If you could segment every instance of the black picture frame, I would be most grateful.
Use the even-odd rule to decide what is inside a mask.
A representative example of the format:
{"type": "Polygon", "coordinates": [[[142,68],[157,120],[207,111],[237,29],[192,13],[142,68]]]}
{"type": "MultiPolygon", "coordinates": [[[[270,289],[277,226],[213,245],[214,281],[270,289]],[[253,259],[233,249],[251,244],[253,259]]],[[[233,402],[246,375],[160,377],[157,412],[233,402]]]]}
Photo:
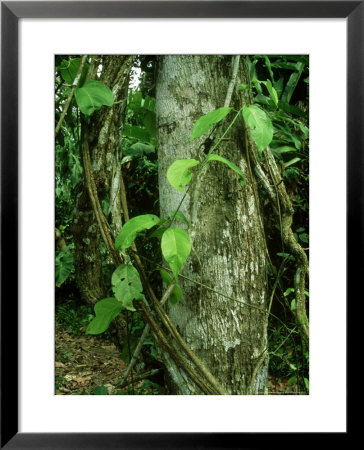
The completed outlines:
{"type": "MultiPolygon", "coordinates": [[[[62,434],[36,433],[18,433],[18,326],[16,322],[18,307],[16,300],[18,295],[18,79],[18,20],[25,18],[223,18],[347,18],[347,24],[347,181],[347,300],[357,292],[361,292],[359,285],[363,273],[363,240],[364,166],[363,162],[364,122],[364,1],[197,1],[193,2],[173,1],[99,1],[87,2],[75,1],[1,2],[1,380],[1,448],[12,449],[133,449],[236,448],[260,448],[264,440],[272,442],[274,435],[269,434],[241,433],[69,433],[62,434]]],[[[287,435],[280,437],[281,448],[285,448],[291,438],[287,435]]],[[[348,431],[339,435],[348,437],[348,431]]]]}

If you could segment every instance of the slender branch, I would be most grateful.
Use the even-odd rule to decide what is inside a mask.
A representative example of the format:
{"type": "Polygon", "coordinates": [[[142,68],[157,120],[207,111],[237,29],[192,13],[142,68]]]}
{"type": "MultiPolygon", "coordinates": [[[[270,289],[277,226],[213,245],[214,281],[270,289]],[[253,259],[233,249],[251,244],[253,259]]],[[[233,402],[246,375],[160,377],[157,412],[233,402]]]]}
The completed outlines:
{"type": "Polygon", "coordinates": [[[118,388],[123,388],[131,384],[135,384],[137,382],[148,378],[156,374],[161,370],[159,369],[153,369],[151,370],[135,376],[132,382],[127,382],[126,379],[121,380],[120,385],[118,385],[118,388]]]}
{"type": "Polygon", "coordinates": [[[297,266],[294,279],[294,283],[296,298],[296,307],[295,312],[296,320],[300,330],[304,342],[308,345],[309,333],[309,323],[306,311],[305,282],[308,269],[308,260],[305,252],[299,243],[295,239],[292,229],[293,216],[294,210],[277,166],[273,156],[268,146],[264,152],[267,165],[269,169],[273,184],[277,187],[277,195],[282,206],[281,231],[283,242],[296,258],[297,266]]]}
{"type": "Polygon", "coordinates": [[[230,81],[226,97],[224,104],[224,107],[229,107],[230,104],[233,91],[236,81],[239,65],[240,59],[240,55],[236,55],[233,59],[234,59],[232,77],[230,81]]]}
{"type": "MultiPolygon", "coordinates": [[[[121,384],[123,384],[129,375],[135,364],[142,348],[144,342],[150,330],[150,326],[148,323],[145,327],[135,350],[128,366],[123,375],[123,377],[121,381],[121,384]]],[[[163,306],[166,301],[167,301],[173,290],[175,286],[175,282],[173,281],[168,288],[160,301],[160,302],[163,306]]]]}
{"type": "Polygon", "coordinates": [[[76,88],[78,84],[83,68],[86,62],[87,56],[88,55],[84,55],[81,60],[81,62],[74,80],[71,91],[68,97],[64,107],[60,118],[57,124],[55,131],[55,135],[56,137],[58,133],[62,123],[66,115],[76,88]]]}
{"type": "Polygon", "coordinates": [[[247,391],[248,395],[249,395],[253,394],[253,390],[257,375],[259,370],[268,356],[269,354],[267,350],[265,349],[260,356],[258,362],[254,368],[250,381],[247,391]]]}
{"type": "Polygon", "coordinates": [[[93,175],[90,158],[88,140],[85,132],[83,132],[82,140],[82,151],[86,182],[87,187],[95,216],[98,223],[101,235],[109,252],[112,256],[117,266],[123,263],[119,254],[115,249],[108,227],[108,224],[103,213],[98,196],[96,184],[93,175]]]}

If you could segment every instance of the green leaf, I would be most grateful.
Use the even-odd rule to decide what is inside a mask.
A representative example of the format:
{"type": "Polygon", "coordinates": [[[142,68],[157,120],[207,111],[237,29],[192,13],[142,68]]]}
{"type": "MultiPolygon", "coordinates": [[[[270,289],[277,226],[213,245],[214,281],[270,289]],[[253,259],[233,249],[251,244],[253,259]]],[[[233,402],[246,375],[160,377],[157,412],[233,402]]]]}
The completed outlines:
{"type": "Polygon", "coordinates": [[[245,176],[244,174],[236,165],[225,158],[215,154],[211,154],[207,156],[206,160],[209,161],[218,161],[224,163],[240,176],[240,183],[243,188],[245,185],[245,176]]]}
{"type": "Polygon", "coordinates": [[[269,108],[274,110],[276,107],[274,103],[271,99],[271,98],[262,94],[257,94],[254,98],[254,103],[258,103],[269,107],[269,108]]]}
{"type": "Polygon", "coordinates": [[[297,162],[298,162],[302,159],[298,157],[296,157],[294,158],[289,161],[285,163],[284,162],[284,167],[286,168],[296,163],[297,162]]]}
{"type": "Polygon", "coordinates": [[[133,126],[129,124],[125,124],[123,128],[123,136],[134,138],[139,139],[137,140],[143,141],[147,143],[151,143],[151,137],[147,130],[145,128],[138,126],[133,126]]]}
{"type": "Polygon", "coordinates": [[[155,98],[151,97],[147,95],[144,100],[143,107],[144,108],[151,112],[155,113],[156,111],[156,102],[155,98]]]}
{"type": "Polygon", "coordinates": [[[114,298],[105,298],[95,304],[94,308],[96,316],[89,324],[86,330],[86,334],[98,334],[102,333],[107,330],[112,320],[120,313],[123,308],[122,303],[114,298]]]}
{"type": "Polygon", "coordinates": [[[184,186],[189,183],[192,177],[192,173],[189,169],[199,164],[199,161],[192,159],[183,159],[174,161],[168,169],[166,175],[168,180],[172,187],[182,192],[186,192],[183,187],[184,186]]]}
{"type": "Polygon", "coordinates": [[[201,136],[213,127],[217,123],[224,119],[227,114],[233,109],[228,107],[227,107],[223,107],[212,111],[199,118],[196,122],[191,136],[189,141],[191,141],[201,136]]]}
{"type": "Polygon", "coordinates": [[[169,216],[172,220],[173,217],[175,220],[178,220],[188,226],[189,226],[189,223],[187,219],[184,215],[180,210],[176,211],[174,210],[170,212],[169,216]]]}
{"type": "Polygon", "coordinates": [[[297,107],[289,104],[282,101],[279,101],[278,104],[279,109],[287,113],[301,117],[307,117],[308,115],[308,113],[297,107]]]}
{"type": "Polygon", "coordinates": [[[296,135],[295,134],[291,134],[291,138],[297,150],[300,150],[302,146],[302,143],[300,138],[296,135]]]}
{"type": "MultiPolygon", "coordinates": [[[[180,301],[182,299],[183,295],[182,291],[179,285],[177,284],[176,284],[169,298],[171,304],[174,305],[180,301]]],[[[163,282],[164,282],[168,285],[170,285],[173,279],[169,273],[165,270],[161,268],[160,272],[163,282]]]]}
{"type": "Polygon", "coordinates": [[[299,234],[299,237],[302,242],[307,243],[309,242],[309,235],[306,233],[303,233],[299,234]]]}
{"type": "Polygon", "coordinates": [[[271,63],[271,67],[275,68],[291,70],[296,70],[296,64],[291,62],[280,61],[276,61],[276,62],[271,63]]]}
{"type": "Polygon", "coordinates": [[[273,150],[280,154],[282,154],[292,152],[296,152],[296,148],[289,146],[282,146],[272,149],[273,150]]]}
{"type": "Polygon", "coordinates": [[[292,299],[290,306],[291,311],[294,311],[296,307],[296,299],[292,299]]]}
{"type": "Polygon", "coordinates": [[[94,391],[94,395],[108,395],[108,390],[105,386],[101,385],[102,386],[97,386],[94,391]]]}
{"type": "Polygon", "coordinates": [[[278,95],[275,89],[272,85],[270,80],[266,80],[268,81],[264,82],[265,86],[266,86],[269,93],[270,97],[276,106],[278,106],[278,95]]]}
{"type": "Polygon", "coordinates": [[[57,287],[60,287],[68,278],[74,270],[74,257],[73,253],[69,249],[68,245],[61,250],[57,253],[55,261],[55,282],[57,287]]]}
{"type": "Polygon", "coordinates": [[[262,89],[260,85],[257,81],[257,77],[256,68],[257,59],[256,59],[252,61],[251,60],[249,56],[247,58],[248,65],[249,75],[250,80],[255,84],[255,87],[260,94],[262,93],[262,89]]]}
{"type": "Polygon", "coordinates": [[[176,279],[179,273],[191,250],[191,244],[190,239],[187,233],[183,230],[179,228],[168,228],[164,233],[161,240],[161,245],[162,253],[164,257],[170,266],[174,275],[176,279]]]}
{"type": "Polygon", "coordinates": [[[124,248],[129,248],[134,241],[138,233],[144,230],[149,229],[158,224],[161,220],[156,216],[151,214],[147,214],[134,217],[124,224],[117,237],[115,241],[115,247],[118,251],[124,248]]]}
{"type": "Polygon", "coordinates": [[[309,380],[308,379],[304,377],[304,382],[307,390],[309,390],[309,380]]]}
{"type": "Polygon", "coordinates": [[[134,91],[136,92],[131,92],[129,99],[129,102],[128,107],[133,110],[137,110],[141,108],[142,98],[142,92],[140,91],[134,91]]]}
{"type": "Polygon", "coordinates": [[[288,114],[280,112],[279,117],[278,115],[278,120],[283,120],[290,123],[295,127],[298,127],[304,135],[307,139],[309,135],[309,128],[304,125],[300,122],[296,120],[291,119],[288,115],[288,114]]]}
{"type": "Polygon", "coordinates": [[[68,381],[67,378],[63,377],[56,376],[55,379],[55,381],[68,381]]]}
{"type": "Polygon", "coordinates": [[[156,125],[156,114],[144,109],[143,108],[143,112],[142,121],[145,128],[151,137],[156,137],[157,126],[156,125]]]}
{"type": "MultiPolygon", "coordinates": [[[[68,84],[72,85],[77,74],[79,67],[81,63],[81,58],[72,58],[69,60],[63,60],[59,68],[59,71],[64,81],[68,84]]],[[[82,86],[88,70],[89,66],[86,62],[83,68],[81,76],[78,85],[82,86]]]]}
{"type": "Polygon", "coordinates": [[[264,149],[269,145],[272,139],[273,135],[273,126],[271,121],[267,114],[260,108],[255,105],[248,106],[244,105],[242,113],[245,121],[251,130],[251,134],[252,138],[256,144],[260,155],[264,149]]]}
{"type": "Polygon", "coordinates": [[[100,108],[104,105],[109,106],[113,106],[113,95],[109,87],[102,83],[98,81],[87,81],[82,87],[76,88],[75,93],[75,97],[78,105],[82,113],[86,115],[90,115],[96,110],[100,108]]]}
{"type": "Polygon", "coordinates": [[[282,93],[283,89],[284,82],[284,78],[283,76],[279,78],[279,80],[274,82],[273,85],[277,93],[278,97],[280,97],[282,93]]]}
{"type": "MultiPolygon", "coordinates": [[[[271,81],[268,79],[267,81],[263,81],[255,80],[256,83],[260,83],[265,85],[270,95],[271,100],[272,100],[277,108],[278,104],[278,95],[276,90],[272,85],[271,81]]],[[[262,94],[258,94],[259,98],[264,98],[264,96],[259,96],[262,94]]],[[[264,104],[264,101],[262,101],[260,102],[264,104]]],[[[266,99],[268,98],[266,97],[265,97],[266,99]]],[[[268,104],[268,102],[265,103],[268,104]]],[[[273,75],[272,78],[273,80],[273,75]]]]}
{"type": "Polygon", "coordinates": [[[288,260],[295,261],[295,257],[292,255],[288,253],[282,252],[278,252],[277,255],[284,258],[287,258],[288,260]]]}
{"type": "Polygon", "coordinates": [[[295,66],[296,72],[292,73],[287,83],[283,93],[282,96],[282,102],[287,103],[289,103],[303,71],[304,67],[304,63],[302,62],[298,62],[295,66]]]}
{"type": "Polygon", "coordinates": [[[247,90],[249,88],[248,84],[242,83],[240,84],[238,89],[241,90],[247,90]]]}
{"type": "Polygon", "coordinates": [[[274,81],[274,75],[271,67],[271,63],[269,57],[266,55],[264,55],[264,59],[272,81],[274,81]]]}
{"type": "Polygon", "coordinates": [[[297,377],[295,376],[293,376],[289,378],[287,382],[287,386],[289,386],[296,383],[297,379],[297,377]]]}
{"type": "Polygon", "coordinates": [[[284,294],[282,295],[287,296],[291,293],[294,292],[294,288],[288,288],[284,293],[284,294]]]}
{"type": "Polygon", "coordinates": [[[111,281],[112,283],[112,288],[116,298],[127,310],[135,311],[133,304],[133,300],[140,300],[144,298],[142,291],[143,289],[139,274],[135,267],[131,265],[122,264],[116,269],[112,275],[111,281]]]}
{"type": "Polygon", "coordinates": [[[72,165],[71,173],[70,178],[71,184],[73,189],[76,185],[77,185],[80,180],[82,172],[82,166],[78,163],[72,165]]]}

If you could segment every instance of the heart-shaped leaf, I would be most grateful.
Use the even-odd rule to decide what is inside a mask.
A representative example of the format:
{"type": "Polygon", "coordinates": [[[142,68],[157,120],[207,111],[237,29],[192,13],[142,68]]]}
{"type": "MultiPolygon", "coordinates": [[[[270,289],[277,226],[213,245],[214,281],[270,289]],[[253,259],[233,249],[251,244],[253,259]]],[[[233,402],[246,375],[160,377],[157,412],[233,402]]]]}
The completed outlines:
{"type": "Polygon", "coordinates": [[[223,107],[212,111],[204,115],[197,120],[194,126],[192,134],[189,141],[191,141],[201,136],[208,131],[217,123],[221,121],[230,112],[232,108],[227,107],[223,107]]]}
{"type": "Polygon", "coordinates": [[[156,216],[151,214],[147,214],[134,217],[124,224],[117,237],[115,241],[115,247],[118,251],[123,248],[129,248],[134,241],[138,233],[146,229],[149,229],[158,224],[161,220],[156,216]]]}
{"type": "Polygon", "coordinates": [[[122,264],[116,269],[112,275],[112,279],[111,279],[113,291],[117,300],[128,310],[135,311],[133,304],[133,300],[140,300],[144,297],[142,293],[143,289],[139,274],[135,267],[131,265],[122,264]]]}
{"type": "MultiPolygon", "coordinates": [[[[81,63],[81,58],[72,58],[68,60],[62,60],[61,64],[59,68],[59,71],[64,81],[68,84],[72,85],[77,74],[79,67],[81,63]]],[[[80,79],[78,85],[82,86],[88,70],[89,66],[86,62],[83,68],[80,79]]]]}
{"type": "Polygon", "coordinates": [[[162,253],[164,257],[170,266],[174,275],[176,279],[179,273],[191,250],[191,244],[190,239],[187,233],[183,230],[179,228],[168,228],[163,234],[161,241],[161,245],[162,253]]]}
{"type": "Polygon", "coordinates": [[[192,173],[189,169],[199,164],[199,161],[192,159],[184,159],[182,160],[178,160],[174,161],[168,169],[166,175],[168,180],[172,187],[182,192],[186,192],[183,187],[184,186],[189,183],[192,177],[192,173]]]}
{"type": "Polygon", "coordinates": [[[120,313],[123,308],[123,306],[121,302],[114,298],[105,298],[95,304],[94,308],[96,316],[89,324],[86,330],[86,334],[98,334],[102,333],[107,330],[112,320],[120,313]]]}
{"type": "Polygon", "coordinates": [[[69,246],[66,246],[56,254],[55,263],[55,275],[56,287],[60,287],[65,280],[70,276],[74,269],[74,257],[73,253],[69,251],[69,246]]]}
{"type": "Polygon", "coordinates": [[[104,105],[109,106],[113,106],[113,95],[109,87],[102,83],[98,81],[94,80],[95,81],[88,81],[81,87],[75,89],[75,95],[76,101],[82,113],[86,115],[91,115],[96,110],[100,108],[104,105]]]}
{"type": "Polygon", "coordinates": [[[251,130],[251,134],[252,138],[257,146],[258,150],[261,154],[264,149],[269,145],[272,140],[273,136],[273,126],[271,121],[267,114],[262,109],[255,105],[248,106],[244,105],[242,113],[245,121],[251,130]]]}

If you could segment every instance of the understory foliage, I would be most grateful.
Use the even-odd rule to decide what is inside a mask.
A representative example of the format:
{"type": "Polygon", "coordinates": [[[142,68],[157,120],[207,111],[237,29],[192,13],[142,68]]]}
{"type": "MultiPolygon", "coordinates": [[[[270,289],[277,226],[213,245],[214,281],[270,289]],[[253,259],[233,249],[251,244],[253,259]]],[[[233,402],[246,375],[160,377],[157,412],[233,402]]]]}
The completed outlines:
{"type": "MultiPolygon", "coordinates": [[[[121,165],[130,216],[112,242],[122,262],[115,269],[110,263],[110,257],[102,240],[99,247],[104,259],[104,276],[108,295],[97,302],[92,310],[77,303],[78,294],[74,273],[74,243],[70,228],[73,218],[73,208],[80,181],[84,175],[84,163],[81,159],[81,116],[86,122],[96,110],[114,106],[113,92],[98,80],[87,80],[87,73],[92,60],[91,56],[68,55],[55,57],[55,120],[56,132],[55,155],[55,184],[56,228],[60,234],[56,238],[55,276],[56,280],[56,321],[75,334],[99,335],[107,332],[112,321],[120,314],[128,316],[128,338],[120,357],[129,365],[141,339],[144,343],[143,356],[147,364],[161,366],[160,354],[149,334],[143,335],[146,324],[140,306],[149,302],[144,277],[148,278],[151,288],[161,297],[169,286],[168,295],[164,300],[174,305],[183,299],[183,294],[179,282],[181,269],[193,250],[193,245],[189,231],[189,221],[180,210],[181,203],[165,217],[159,217],[155,81],[156,64],[154,57],[141,56],[135,59],[134,70],[141,69],[139,84],[130,88],[127,100],[125,122],[122,127],[121,152],[121,165]],[[145,273],[141,275],[138,259],[142,261],[145,273]]],[[[269,174],[268,152],[273,155],[294,210],[292,228],[295,240],[308,256],[309,246],[309,173],[309,58],[305,55],[256,55],[243,58],[248,67],[250,83],[238,86],[244,101],[240,110],[224,106],[199,117],[190,133],[190,142],[217,129],[222,131],[203,161],[192,159],[175,160],[166,173],[171,186],[185,195],[202,170],[208,170],[213,160],[229,168],[237,178],[241,189],[245,188],[246,181],[244,172],[231,161],[217,154],[218,145],[237,120],[244,122],[257,153],[257,163],[269,174]]],[[[308,393],[309,386],[308,361],[308,346],[303,337],[296,313],[297,303],[294,282],[298,258],[285,244],[282,225],[281,203],[270,199],[278,196],[278,187],[268,183],[274,195],[270,194],[262,179],[258,185],[264,220],[264,227],[270,259],[269,282],[272,298],[270,309],[268,335],[269,375],[286,384],[290,392],[308,393]]],[[[106,217],[111,199],[105,198],[101,201],[102,211],[106,217]]],[[[156,388],[152,381],[145,380],[142,391],[151,384],[158,394],[163,392],[163,386],[156,388]]],[[[107,391],[100,386],[94,395],[106,395],[107,391]]],[[[130,387],[118,394],[136,394],[130,387]]],[[[309,291],[306,283],[305,296],[308,309],[309,291]]]]}
{"type": "MultiPolygon", "coordinates": [[[[264,109],[271,119],[274,130],[270,148],[279,166],[290,199],[294,209],[292,230],[298,243],[309,253],[309,86],[309,59],[308,55],[298,56],[288,55],[286,56],[255,56],[249,58],[250,72],[254,102],[264,109]]],[[[280,235],[280,224],[278,220],[265,220],[265,226],[271,258],[276,270],[280,270],[278,286],[272,308],[269,324],[270,373],[281,379],[288,379],[288,385],[295,385],[299,392],[308,392],[308,349],[302,343],[295,321],[294,312],[296,304],[293,282],[295,274],[295,257],[285,248],[280,235]]],[[[277,217],[271,212],[272,204],[267,201],[267,193],[261,190],[266,211],[265,218],[277,217]]],[[[308,290],[306,290],[307,306],[309,298],[308,290]]]]}

